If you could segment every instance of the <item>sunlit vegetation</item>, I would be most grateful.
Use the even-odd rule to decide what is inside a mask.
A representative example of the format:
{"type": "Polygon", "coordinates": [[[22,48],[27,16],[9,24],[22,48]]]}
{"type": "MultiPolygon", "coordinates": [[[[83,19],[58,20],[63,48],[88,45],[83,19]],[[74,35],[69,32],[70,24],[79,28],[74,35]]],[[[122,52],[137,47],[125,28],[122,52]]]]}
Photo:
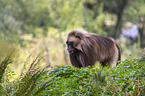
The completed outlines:
{"type": "MultiPolygon", "coordinates": [[[[79,95],[84,95],[88,96],[93,95],[122,95],[126,96],[128,95],[132,96],[135,95],[144,96],[145,94],[143,90],[145,90],[145,73],[145,62],[140,59],[142,55],[142,50],[145,46],[145,4],[144,0],[85,0],[0,0],[0,96],[27,96],[44,95],[52,96],[57,94],[61,96],[64,95],[70,96],[79,95]],[[121,47],[122,51],[122,62],[116,67],[110,68],[103,68],[97,64],[92,68],[89,67],[80,69],[72,67],[69,60],[65,45],[66,35],[68,31],[75,28],[83,28],[84,30],[109,37],[113,37],[121,47]],[[137,26],[138,33],[136,37],[126,36],[123,34],[123,30],[129,30],[133,25],[137,26]]],[[[132,31],[131,34],[135,34],[132,31]]]]}

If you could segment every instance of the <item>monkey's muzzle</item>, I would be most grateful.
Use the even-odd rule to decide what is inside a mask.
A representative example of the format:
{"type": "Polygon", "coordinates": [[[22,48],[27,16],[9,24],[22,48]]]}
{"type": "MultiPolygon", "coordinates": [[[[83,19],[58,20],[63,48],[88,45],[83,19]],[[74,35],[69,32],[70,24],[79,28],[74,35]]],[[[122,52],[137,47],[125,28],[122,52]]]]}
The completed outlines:
{"type": "Polygon", "coordinates": [[[72,50],[68,49],[69,54],[73,54],[74,53],[74,49],[70,49],[72,50]]]}

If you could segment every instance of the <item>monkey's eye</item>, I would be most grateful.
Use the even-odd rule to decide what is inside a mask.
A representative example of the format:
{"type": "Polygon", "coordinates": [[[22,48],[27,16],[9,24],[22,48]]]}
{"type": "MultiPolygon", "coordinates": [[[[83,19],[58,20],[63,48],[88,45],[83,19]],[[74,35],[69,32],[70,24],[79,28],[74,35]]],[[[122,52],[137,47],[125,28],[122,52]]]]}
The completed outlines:
{"type": "Polygon", "coordinates": [[[81,39],[80,36],[76,36],[76,38],[81,39]]]}
{"type": "Polygon", "coordinates": [[[74,43],[72,42],[66,42],[67,45],[72,45],[74,43]]]}

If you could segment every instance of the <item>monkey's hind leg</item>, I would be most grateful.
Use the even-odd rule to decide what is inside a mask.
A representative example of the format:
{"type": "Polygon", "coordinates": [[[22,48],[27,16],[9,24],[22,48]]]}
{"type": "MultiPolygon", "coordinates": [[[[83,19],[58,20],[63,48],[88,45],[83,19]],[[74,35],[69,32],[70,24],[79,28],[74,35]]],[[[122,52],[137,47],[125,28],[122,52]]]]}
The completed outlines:
{"type": "Polygon", "coordinates": [[[101,62],[100,62],[103,67],[107,66],[112,67],[116,65],[115,63],[117,62],[117,57],[113,57],[115,58],[111,58],[107,60],[105,60],[101,62]]]}
{"type": "Polygon", "coordinates": [[[108,65],[111,67],[113,67],[117,65],[118,61],[118,54],[114,54],[114,56],[108,61],[108,65]]]}
{"type": "Polygon", "coordinates": [[[105,60],[99,63],[103,66],[103,67],[108,66],[108,60],[105,60]]]}

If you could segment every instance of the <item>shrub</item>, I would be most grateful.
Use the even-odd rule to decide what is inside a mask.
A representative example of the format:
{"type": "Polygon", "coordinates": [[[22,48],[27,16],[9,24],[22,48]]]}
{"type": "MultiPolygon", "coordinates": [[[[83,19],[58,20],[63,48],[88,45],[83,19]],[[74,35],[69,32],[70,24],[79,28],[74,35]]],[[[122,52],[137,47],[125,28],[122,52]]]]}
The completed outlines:
{"type": "Polygon", "coordinates": [[[47,74],[52,77],[56,75],[55,79],[56,81],[51,85],[41,92],[39,94],[48,96],[52,96],[57,94],[57,96],[63,96],[61,95],[72,96],[77,96],[81,95],[86,96],[107,95],[116,95],[114,96],[121,95],[137,95],[144,96],[145,94],[144,90],[145,90],[145,66],[145,62],[141,62],[141,60],[139,59],[129,59],[131,60],[126,60],[121,62],[117,67],[109,68],[108,67],[102,68],[103,67],[97,68],[90,68],[92,67],[81,68],[81,69],[66,65],[57,66],[51,69],[51,71],[47,74]]]}

